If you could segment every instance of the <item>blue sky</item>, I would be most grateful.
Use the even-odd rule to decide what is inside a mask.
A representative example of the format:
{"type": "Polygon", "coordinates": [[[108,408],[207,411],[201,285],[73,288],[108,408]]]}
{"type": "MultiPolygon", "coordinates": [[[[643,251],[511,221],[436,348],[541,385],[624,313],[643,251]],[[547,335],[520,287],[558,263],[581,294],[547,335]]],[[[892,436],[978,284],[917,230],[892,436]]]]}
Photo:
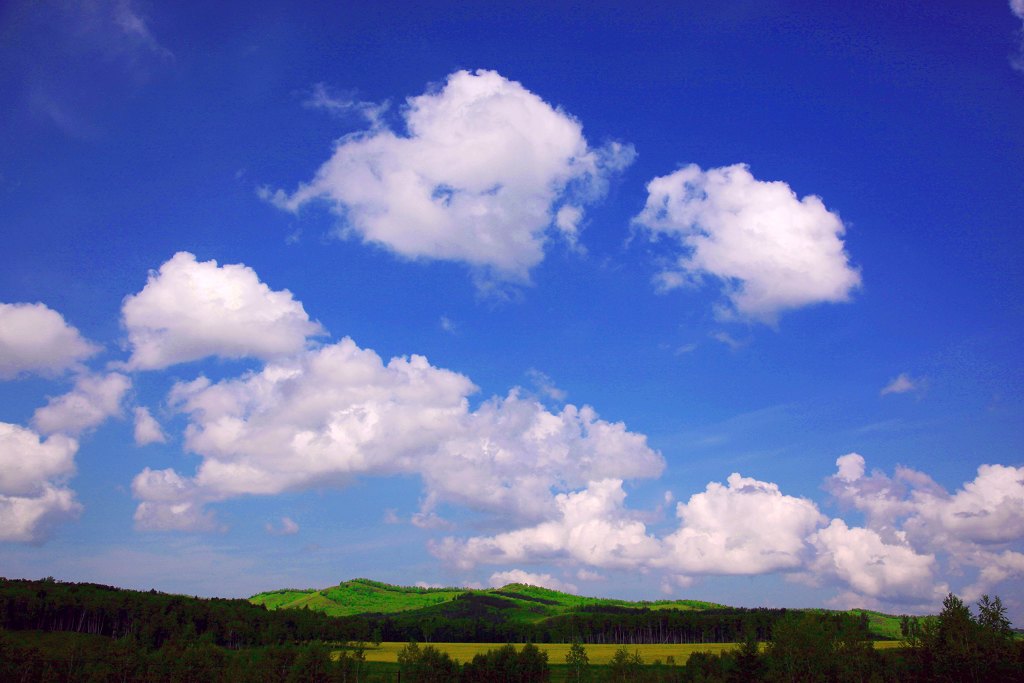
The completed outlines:
{"type": "Polygon", "coordinates": [[[613,5],[473,5],[209,3],[190,6],[124,2],[7,3],[0,12],[0,572],[231,597],[284,586],[321,587],[360,575],[400,584],[495,585],[517,579],[597,596],[702,598],[738,605],[869,606],[895,611],[934,610],[945,593],[1002,595],[1017,622],[1024,618],[1024,407],[1022,393],[1024,194],[1024,4],[1011,2],[653,4],[628,11],[613,5]]]}

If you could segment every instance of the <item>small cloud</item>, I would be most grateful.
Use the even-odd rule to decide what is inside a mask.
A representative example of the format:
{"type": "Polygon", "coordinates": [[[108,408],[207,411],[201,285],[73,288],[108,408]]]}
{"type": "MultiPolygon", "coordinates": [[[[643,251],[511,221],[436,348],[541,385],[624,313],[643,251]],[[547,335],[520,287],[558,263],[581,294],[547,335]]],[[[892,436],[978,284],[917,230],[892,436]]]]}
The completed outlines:
{"type": "Polygon", "coordinates": [[[903,394],[921,389],[921,380],[913,378],[906,373],[902,373],[893,379],[880,391],[880,395],[897,394],[903,394]]]}
{"type": "Polygon", "coordinates": [[[393,525],[401,524],[403,520],[401,518],[398,514],[396,509],[393,508],[389,508],[384,511],[383,519],[382,520],[384,524],[393,525]]]}
{"type": "Polygon", "coordinates": [[[711,338],[727,346],[734,351],[738,350],[746,346],[748,342],[737,340],[725,331],[721,331],[710,334],[711,338]]]}
{"type": "Polygon", "coordinates": [[[313,90],[309,98],[304,101],[303,105],[308,108],[324,110],[334,116],[343,116],[354,113],[363,117],[375,129],[381,126],[383,116],[390,107],[390,101],[379,103],[358,100],[348,93],[333,92],[325,83],[318,83],[313,86],[313,90]]]}
{"type": "Polygon", "coordinates": [[[554,383],[550,376],[538,370],[531,368],[527,373],[532,383],[540,394],[547,397],[560,402],[564,401],[567,396],[567,392],[558,388],[554,383]]]}
{"type": "Polygon", "coordinates": [[[163,432],[160,425],[152,415],[148,409],[144,407],[135,407],[134,412],[135,423],[134,426],[134,439],[137,446],[142,446],[154,443],[166,443],[166,437],[163,432]]]}
{"type": "Polygon", "coordinates": [[[692,352],[698,348],[698,344],[694,343],[690,343],[677,347],[674,352],[674,355],[679,356],[688,354],[692,352]]]}
{"type": "Polygon", "coordinates": [[[452,523],[433,512],[423,511],[414,514],[411,518],[411,523],[418,528],[427,529],[449,529],[453,528],[452,523]]]}
{"type": "Polygon", "coordinates": [[[671,291],[685,286],[691,282],[683,273],[676,271],[662,271],[652,276],[652,283],[657,294],[665,294],[671,291]]]}
{"type": "Polygon", "coordinates": [[[458,331],[456,323],[446,315],[442,315],[440,319],[439,323],[442,330],[450,334],[457,334],[458,331]]]}
{"type": "Polygon", "coordinates": [[[76,379],[73,389],[69,392],[60,396],[50,398],[47,405],[37,409],[32,418],[33,425],[42,434],[62,433],[75,436],[99,426],[110,417],[122,417],[122,400],[131,387],[131,380],[125,375],[115,372],[104,375],[83,374],[76,379]]]}
{"type": "Polygon", "coordinates": [[[268,534],[281,536],[286,535],[293,535],[299,532],[299,525],[289,517],[286,516],[281,518],[279,527],[269,522],[264,526],[268,534]]]}

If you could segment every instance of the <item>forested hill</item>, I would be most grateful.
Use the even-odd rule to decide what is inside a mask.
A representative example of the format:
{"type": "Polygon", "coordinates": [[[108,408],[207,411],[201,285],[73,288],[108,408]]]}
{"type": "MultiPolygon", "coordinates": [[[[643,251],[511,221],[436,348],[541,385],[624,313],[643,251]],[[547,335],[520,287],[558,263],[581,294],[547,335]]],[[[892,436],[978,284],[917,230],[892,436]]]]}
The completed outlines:
{"type": "Polygon", "coordinates": [[[495,598],[495,604],[507,603],[505,607],[514,611],[509,615],[532,621],[591,608],[702,610],[728,608],[721,604],[692,600],[630,601],[580,596],[535,586],[516,583],[490,589],[404,587],[361,578],[357,578],[323,590],[308,589],[304,590],[285,589],[260,593],[250,598],[251,603],[264,605],[269,609],[308,609],[334,616],[346,616],[360,614],[387,614],[424,609],[460,599],[495,598]]]}
{"type": "MultiPolygon", "coordinates": [[[[577,596],[518,583],[491,590],[402,588],[359,578],[326,590],[264,592],[250,600],[194,598],[151,591],[135,591],[94,584],[65,583],[48,579],[36,581],[0,579],[0,629],[76,632],[132,640],[150,648],[160,648],[167,639],[203,637],[220,646],[234,648],[310,640],[341,641],[556,642],[619,643],[737,642],[750,633],[765,641],[777,621],[799,610],[735,608],[698,601],[633,602],[577,596]]],[[[863,610],[843,615],[818,611],[823,616],[853,618],[864,638],[899,639],[899,619],[863,610]]]]}
{"type": "MultiPolygon", "coordinates": [[[[784,609],[746,609],[693,600],[630,601],[580,596],[523,584],[510,584],[500,588],[486,589],[401,587],[365,579],[354,579],[326,589],[280,590],[256,594],[250,600],[271,610],[308,610],[341,617],[365,617],[370,623],[369,627],[386,640],[437,640],[499,642],[510,640],[609,642],[701,642],[738,640],[749,628],[766,638],[772,624],[788,611],[784,609]]],[[[873,639],[897,639],[901,636],[898,617],[862,610],[853,612],[873,639]]]]}

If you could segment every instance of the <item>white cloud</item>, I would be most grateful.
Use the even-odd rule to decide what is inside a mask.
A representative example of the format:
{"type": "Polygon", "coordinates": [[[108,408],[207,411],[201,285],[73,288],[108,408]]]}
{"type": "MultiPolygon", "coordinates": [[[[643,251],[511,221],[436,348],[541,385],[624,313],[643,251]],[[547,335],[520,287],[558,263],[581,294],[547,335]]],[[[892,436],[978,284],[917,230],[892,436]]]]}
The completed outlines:
{"type": "Polygon", "coordinates": [[[760,481],[734,473],[728,477],[726,486],[716,482],[709,483],[704,492],[692,496],[688,501],[677,505],[680,528],[664,540],[669,551],[664,565],[681,574],[758,574],[801,567],[809,553],[805,538],[826,520],[812,501],[782,494],[777,484],[760,481]]]}
{"type": "Polygon", "coordinates": [[[861,280],[859,272],[850,266],[842,238],[846,229],[837,214],[828,211],[819,196],[798,198],[786,183],[759,181],[752,176],[745,164],[703,170],[692,164],[669,175],[656,178],[649,182],[646,206],[633,222],[650,230],[653,237],[666,236],[676,241],[681,250],[675,266],[656,276],[657,286],[663,291],[709,275],[720,280],[730,305],[719,312],[722,316],[773,322],[782,311],[822,302],[846,302],[861,280]]]}
{"type": "Polygon", "coordinates": [[[160,425],[147,408],[143,407],[136,407],[134,410],[134,438],[136,446],[142,446],[154,443],[166,443],[166,437],[160,425]]]}
{"type": "Polygon", "coordinates": [[[976,477],[951,495],[926,474],[900,466],[892,479],[877,471],[869,477],[864,477],[864,460],[857,454],[849,454],[838,459],[839,474],[826,480],[826,489],[839,500],[865,512],[869,527],[884,532],[902,527],[915,544],[926,548],[941,549],[953,542],[975,544],[994,544],[1024,540],[1024,468],[999,465],[980,465],[976,477]]]}
{"type": "Polygon", "coordinates": [[[520,569],[514,569],[497,573],[491,575],[489,582],[491,587],[499,588],[509,584],[522,584],[546,588],[557,591],[569,593],[578,593],[578,587],[574,584],[562,581],[548,574],[531,573],[520,569]]]}
{"type": "Polygon", "coordinates": [[[999,465],[980,465],[976,477],[951,494],[925,474],[905,467],[898,467],[892,479],[879,471],[864,477],[864,459],[856,454],[848,454],[837,461],[839,473],[827,480],[825,488],[838,500],[864,512],[868,529],[887,545],[909,547],[923,557],[933,555],[942,559],[951,570],[961,574],[965,566],[977,569],[976,579],[965,591],[973,595],[985,592],[1000,581],[1024,574],[1024,556],[1014,548],[1024,541],[1024,468],[999,465]]]}
{"type": "Polygon", "coordinates": [[[598,568],[660,573],[667,590],[691,584],[694,576],[787,572],[794,579],[817,584],[827,582],[840,586],[843,601],[869,605],[933,603],[950,589],[940,573],[972,566],[978,571],[974,582],[963,590],[972,595],[987,592],[999,582],[1024,575],[1024,554],[1006,546],[1024,539],[1021,520],[1024,515],[1024,470],[994,465],[980,467],[978,477],[950,496],[923,474],[902,467],[893,480],[877,472],[866,477],[863,457],[850,453],[837,460],[838,474],[827,481],[827,488],[843,502],[855,504],[867,514],[867,527],[851,527],[843,520],[826,518],[812,501],[783,494],[776,484],[732,474],[725,485],[714,482],[678,506],[679,528],[660,538],[648,531],[639,512],[628,509],[620,480],[591,481],[584,489],[556,496],[556,510],[540,523],[492,535],[463,538],[450,537],[429,544],[434,555],[465,571],[481,564],[513,564],[553,562],[588,572],[598,568]]]}
{"type": "Polygon", "coordinates": [[[203,532],[220,530],[213,513],[203,508],[208,500],[193,482],[180,476],[171,469],[157,470],[146,468],[132,481],[132,492],[135,498],[142,500],[137,507],[134,516],[136,529],[150,531],[192,531],[203,532]]]}
{"type": "Polygon", "coordinates": [[[67,488],[45,484],[38,495],[25,497],[0,495],[0,541],[10,541],[38,543],[44,541],[56,525],[78,518],[83,507],[76,501],[74,492],[67,488]]]}
{"type": "Polygon", "coordinates": [[[51,376],[79,367],[82,361],[98,352],[100,348],[82,337],[77,329],[67,324],[60,314],[41,303],[30,304],[26,303],[10,304],[0,303],[0,379],[10,379],[24,373],[38,373],[51,376]]]}
{"type": "Polygon", "coordinates": [[[437,556],[464,569],[468,569],[478,564],[505,564],[563,559],[568,559],[594,567],[609,568],[635,568],[649,565],[662,553],[660,542],[648,534],[643,522],[631,519],[624,505],[625,496],[621,480],[608,479],[590,483],[585,489],[556,496],[557,513],[552,518],[533,527],[519,529],[489,537],[476,537],[461,541],[450,537],[432,545],[431,550],[437,556]]]}
{"type": "Polygon", "coordinates": [[[948,591],[948,585],[936,583],[935,574],[938,568],[934,554],[918,554],[908,544],[888,544],[873,530],[862,528],[849,528],[843,520],[835,519],[828,525],[810,538],[817,551],[812,570],[818,575],[833,576],[848,585],[859,594],[877,598],[891,599],[903,602],[940,600],[948,591]]]}
{"type": "Polygon", "coordinates": [[[38,494],[48,480],[62,479],[75,473],[74,456],[78,448],[77,440],[58,433],[44,440],[35,432],[17,425],[0,422],[0,494],[22,496],[38,494]]]}
{"type": "Polygon", "coordinates": [[[122,399],[131,386],[131,379],[117,372],[104,375],[82,375],[78,377],[72,390],[65,394],[50,399],[47,405],[36,410],[32,418],[32,425],[43,434],[51,434],[59,432],[72,435],[77,435],[84,431],[98,426],[108,418],[120,415],[122,399]]]}
{"type": "Polygon", "coordinates": [[[999,543],[1024,539],[1024,467],[1011,467],[1000,465],[981,465],[974,480],[967,482],[952,495],[939,495],[927,490],[914,491],[914,515],[906,522],[909,531],[938,538],[947,534],[958,540],[982,544],[999,543]]]}
{"type": "Polygon", "coordinates": [[[627,508],[621,480],[611,479],[592,482],[583,490],[557,495],[557,513],[538,525],[490,536],[459,540],[451,537],[431,546],[435,555],[466,570],[478,564],[505,564],[560,560],[569,560],[591,567],[610,569],[657,569],[680,575],[701,574],[754,574],[802,568],[812,554],[806,538],[827,521],[811,501],[781,494],[777,485],[735,475],[729,476],[728,487],[712,481],[705,491],[678,505],[679,529],[661,540],[649,534],[643,522],[627,508]]]}
{"type": "Polygon", "coordinates": [[[976,581],[972,584],[964,588],[961,592],[965,600],[974,601],[987,593],[991,593],[994,586],[1011,578],[1019,579],[1024,576],[1024,553],[1008,550],[997,553],[981,551],[973,559],[972,564],[980,568],[976,581]]]}
{"type": "Polygon", "coordinates": [[[143,291],[125,298],[122,313],[132,351],[127,367],[134,370],[153,370],[210,356],[229,358],[253,357],[268,359],[301,351],[306,345],[307,337],[323,334],[321,326],[309,319],[301,304],[293,299],[289,290],[274,291],[261,282],[253,270],[241,264],[218,266],[216,261],[197,262],[193,254],[180,252],[161,266],[159,272],[151,272],[143,291]]]}
{"type": "Polygon", "coordinates": [[[78,448],[78,441],[63,435],[55,435],[43,440],[33,431],[16,425],[0,422],[0,541],[38,542],[44,540],[53,526],[60,522],[77,517],[82,508],[75,500],[74,492],[58,484],[75,473],[74,456],[78,448]]]}
{"type": "Polygon", "coordinates": [[[902,373],[894,378],[880,391],[880,395],[897,394],[901,394],[914,391],[920,389],[920,380],[915,380],[905,373],[902,373]]]}
{"type": "Polygon", "coordinates": [[[613,144],[596,151],[588,145],[578,120],[555,108],[519,84],[491,71],[455,71],[441,87],[409,99],[403,113],[407,134],[402,135],[376,124],[371,130],[343,137],[313,179],[289,195],[279,190],[273,196],[274,203],[293,211],[312,201],[325,198],[335,206],[345,222],[341,235],[357,235],[366,242],[384,246],[403,257],[449,260],[470,264],[484,281],[528,282],[530,270],[543,259],[547,235],[552,226],[573,245],[583,213],[579,205],[603,195],[608,176],[630,164],[634,155],[633,147],[613,144]]]}
{"type": "Polygon", "coordinates": [[[657,476],[664,465],[660,455],[649,449],[643,436],[628,432],[622,424],[604,421],[590,408],[567,405],[556,414],[514,392],[485,401],[476,411],[469,411],[467,397],[476,390],[467,377],[431,366],[423,356],[394,358],[386,364],[371,350],[360,349],[350,338],[214,385],[204,378],[174,386],[169,404],[190,417],[185,437],[186,448],[204,457],[193,479],[185,479],[171,471],[138,475],[134,491],[140,500],[139,526],[166,528],[170,521],[193,514],[191,507],[170,515],[154,511],[189,501],[198,505],[243,494],[275,494],[285,491],[343,485],[360,475],[420,474],[427,494],[415,520],[430,527],[443,522],[433,508],[447,502],[527,520],[537,520],[556,507],[552,490],[582,486],[589,480],[610,477],[632,478],[657,476]]]}

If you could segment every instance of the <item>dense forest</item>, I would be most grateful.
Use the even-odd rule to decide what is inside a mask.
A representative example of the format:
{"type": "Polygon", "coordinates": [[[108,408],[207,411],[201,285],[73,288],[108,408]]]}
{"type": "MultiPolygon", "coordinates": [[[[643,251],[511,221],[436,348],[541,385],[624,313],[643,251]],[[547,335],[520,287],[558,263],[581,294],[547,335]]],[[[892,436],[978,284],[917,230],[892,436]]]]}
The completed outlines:
{"type": "Polygon", "coordinates": [[[33,683],[44,681],[224,681],[257,682],[316,681],[586,681],[1024,681],[1024,642],[1015,636],[999,598],[984,597],[974,612],[954,595],[947,597],[938,616],[921,619],[904,617],[901,626],[903,647],[883,651],[873,647],[866,614],[833,613],[809,610],[659,609],[590,604],[576,612],[529,624],[510,621],[488,632],[490,611],[501,607],[478,596],[447,601],[432,624],[413,624],[413,612],[335,617],[307,609],[272,611],[244,600],[202,599],[89,584],[1,579],[0,592],[0,680],[33,683]],[[549,662],[547,653],[530,644],[493,649],[461,664],[429,643],[410,643],[392,664],[366,662],[367,640],[418,640],[416,628],[439,642],[459,633],[473,633],[483,642],[559,640],[573,643],[565,662],[549,662]],[[697,651],[686,662],[644,661],[635,643],[676,643],[683,638],[740,642],[738,648],[715,655],[697,651]],[[586,648],[600,641],[623,644],[608,665],[592,666],[586,648]],[[445,613],[453,619],[450,627],[442,620],[445,613]]]}

